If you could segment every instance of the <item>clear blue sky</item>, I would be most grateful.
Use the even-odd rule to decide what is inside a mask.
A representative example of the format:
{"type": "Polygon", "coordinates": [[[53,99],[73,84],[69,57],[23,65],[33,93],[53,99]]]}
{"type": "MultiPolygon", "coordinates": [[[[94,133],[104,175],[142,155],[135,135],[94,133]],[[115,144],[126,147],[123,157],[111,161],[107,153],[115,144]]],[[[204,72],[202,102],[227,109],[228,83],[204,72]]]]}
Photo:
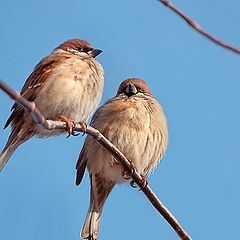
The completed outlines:
{"type": "MultiPolygon", "coordinates": [[[[155,0],[149,1],[138,0],[106,1],[89,0],[51,1],[46,0],[38,1],[2,1],[0,11],[0,27],[1,31],[0,46],[0,77],[16,90],[20,90],[35,64],[60,43],[67,39],[76,37],[85,39],[104,51],[97,59],[105,66],[106,79],[102,103],[114,95],[120,82],[129,77],[140,77],[147,81],[154,95],[162,102],[169,121],[170,143],[166,156],[149,180],[150,185],[165,204],[195,239],[223,239],[240,240],[239,206],[240,198],[239,180],[240,158],[240,115],[239,108],[240,98],[239,63],[240,57],[213,44],[192,30],[178,17],[155,0]]],[[[43,140],[35,138],[22,145],[13,156],[0,176],[0,239],[9,240],[53,240],[78,240],[80,230],[88,208],[89,200],[89,182],[87,173],[80,188],[75,186],[75,163],[83,142],[84,137],[74,137],[67,139],[62,136],[43,140]]],[[[171,240],[178,239],[174,231],[154,209],[141,193],[127,185],[115,187],[104,208],[99,240],[108,239],[120,240],[125,239],[166,239],[171,240]]],[[[239,14],[240,4],[239,0],[217,1],[186,1],[174,0],[173,2],[187,12],[205,28],[222,39],[240,47],[239,14]]],[[[12,101],[0,91],[0,126],[3,126],[10,113],[12,101]]],[[[10,130],[0,129],[0,148],[4,146],[10,130]]]]}

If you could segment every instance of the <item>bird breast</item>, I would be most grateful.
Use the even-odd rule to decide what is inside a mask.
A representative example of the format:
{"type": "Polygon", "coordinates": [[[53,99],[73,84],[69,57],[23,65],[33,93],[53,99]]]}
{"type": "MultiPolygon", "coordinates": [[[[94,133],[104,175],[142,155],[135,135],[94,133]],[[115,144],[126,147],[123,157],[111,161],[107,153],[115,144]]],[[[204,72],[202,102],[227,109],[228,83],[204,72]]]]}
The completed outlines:
{"type": "Polygon", "coordinates": [[[87,121],[91,114],[97,106],[102,96],[103,82],[103,70],[101,65],[93,59],[91,60],[83,60],[75,57],[60,64],[54,69],[42,85],[42,88],[34,102],[36,105],[46,118],[50,118],[56,115],[63,115],[77,122],[82,121],[87,121]]]}
{"type": "MultiPolygon", "coordinates": [[[[111,100],[98,110],[93,120],[93,127],[98,129],[131,161],[140,174],[147,175],[154,169],[165,152],[167,145],[167,125],[164,113],[161,107],[157,101],[151,97],[146,102],[144,99],[136,100],[133,98],[126,100],[111,100]]],[[[95,172],[101,169],[105,176],[114,181],[119,183],[125,181],[122,177],[122,168],[108,152],[88,137],[87,141],[91,141],[90,147],[87,151],[88,167],[90,172],[95,172]]]]}

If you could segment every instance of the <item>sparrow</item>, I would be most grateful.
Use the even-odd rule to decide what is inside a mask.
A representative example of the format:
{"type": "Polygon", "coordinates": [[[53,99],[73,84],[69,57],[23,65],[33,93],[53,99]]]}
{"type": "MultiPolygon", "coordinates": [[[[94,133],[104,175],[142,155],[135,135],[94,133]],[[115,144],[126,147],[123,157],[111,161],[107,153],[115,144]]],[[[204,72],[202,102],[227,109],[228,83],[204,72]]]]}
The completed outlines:
{"type": "MultiPolygon", "coordinates": [[[[159,102],[153,97],[148,86],[144,80],[137,78],[131,78],[121,82],[116,96],[108,101],[96,111],[90,124],[93,127],[97,129],[126,156],[138,172],[146,179],[155,168],[164,154],[166,150],[168,142],[168,134],[167,121],[163,110],[159,102]]],[[[76,186],[81,183],[86,166],[89,172],[91,189],[90,194],[90,206],[83,226],[81,232],[81,238],[86,239],[97,240],[103,206],[109,194],[115,185],[127,182],[126,173],[122,167],[109,152],[96,142],[91,136],[87,136],[77,162],[76,167],[77,172],[76,181],[76,186]]]]}
{"type": "MultiPolygon", "coordinates": [[[[102,65],[94,59],[103,51],[94,48],[87,41],[79,39],[70,39],[61,44],[53,50],[51,54],[43,58],[35,67],[33,71],[27,79],[21,91],[21,95],[29,101],[34,102],[36,106],[44,116],[47,119],[65,121],[70,135],[72,132],[72,128],[75,122],[86,122],[92,113],[96,108],[102,96],[104,80],[104,73],[102,65]]],[[[0,155],[0,172],[18,146],[34,136],[41,137],[45,137],[56,136],[65,132],[61,130],[47,130],[42,128],[39,124],[35,123],[31,115],[16,103],[12,107],[12,113],[3,128],[7,128],[11,123],[11,132],[5,146],[0,155]]]]}

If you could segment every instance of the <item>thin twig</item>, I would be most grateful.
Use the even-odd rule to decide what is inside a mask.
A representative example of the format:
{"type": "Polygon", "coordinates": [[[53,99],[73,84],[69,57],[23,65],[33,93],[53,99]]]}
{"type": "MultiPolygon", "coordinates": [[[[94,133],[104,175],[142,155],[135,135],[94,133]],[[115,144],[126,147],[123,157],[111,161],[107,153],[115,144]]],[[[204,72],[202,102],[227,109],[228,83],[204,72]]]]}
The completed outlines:
{"type": "Polygon", "coordinates": [[[209,39],[211,41],[220,46],[233,52],[237,54],[240,54],[240,49],[238,49],[235,47],[222,41],[209,33],[201,28],[199,24],[198,24],[192,19],[182,11],[174,5],[169,1],[165,0],[159,0],[159,2],[160,2],[173,11],[178,15],[184,20],[186,21],[189,26],[190,26],[202,35],[209,39]]]}
{"type": "MultiPolygon", "coordinates": [[[[132,165],[122,152],[120,151],[107,139],[96,129],[90,126],[89,126],[84,130],[81,124],[75,124],[74,131],[82,132],[86,132],[88,134],[92,137],[108,151],[113,155],[118,162],[120,162],[123,167],[132,178],[135,183],[140,187],[146,196],[157,210],[165,219],[172,227],[181,239],[188,240],[192,239],[190,237],[177,220],[171,213],[163,204],[157,197],[148,185],[144,186],[143,180],[141,176],[137,171],[132,169],[132,165]]],[[[30,112],[32,116],[36,123],[40,124],[42,127],[50,130],[55,129],[66,129],[66,123],[58,121],[46,120],[42,114],[37,108],[33,102],[30,102],[23,97],[16,91],[12,89],[6,84],[0,80],[0,88],[18,104],[22,106],[26,111],[30,112]]]]}

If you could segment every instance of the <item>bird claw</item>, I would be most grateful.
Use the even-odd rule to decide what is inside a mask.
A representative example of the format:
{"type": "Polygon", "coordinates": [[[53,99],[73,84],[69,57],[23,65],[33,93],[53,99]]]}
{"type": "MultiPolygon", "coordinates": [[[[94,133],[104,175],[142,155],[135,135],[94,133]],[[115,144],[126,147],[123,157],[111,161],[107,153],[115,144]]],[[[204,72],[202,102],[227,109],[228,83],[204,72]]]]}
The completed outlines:
{"type": "Polygon", "coordinates": [[[76,132],[72,129],[74,129],[76,125],[76,122],[73,120],[66,117],[62,115],[57,115],[54,117],[50,119],[55,120],[65,122],[66,126],[66,130],[68,134],[66,138],[68,138],[72,135],[73,136],[77,136],[81,133],[74,133],[76,132]]]}
{"type": "Polygon", "coordinates": [[[141,186],[139,190],[140,191],[142,191],[148,184],[148,182],[145,176],[141,175],[142,180],[141,181],[141,186]]]}
{"type": "Polygon", "coordinates": [[[87,127],[87,126],[86,122],[79,122],[79,124],[81,127],[82,132],[83,132],[82,136],[86,133],[87,127]]]}
{"type": "MultiPolygon", "coordinates": [[[[71,133],[68,132],[68,134],[67,138],[68,138],[72,135],[73,136],[78,136],[81,134],[79,133],[74,133],[76,132],[72,129],[75,127],[76,127],[76,122],[75,122],[72,120],[70,120],[71,124],[73,124],[71,128],[71,133]]],[[[84,122],[80,122],[78,123],[81,127],[81,129],[83,133],[82,136],[84,135],[87,129],[87,124],[84,122]]]]}
{"type": "Polygon", "coordinates": [[[76,126],[76,123],[72,120],[68,119],[68,121],[65,121],[66,125],[66,130],[68,133],[67,137],[65,138],[69,138],[72,134],[72,136],[77,136],[81,133],[74,133],[76,132],[72,129],[76,126]]]}
{"type": "Polygon", "coordinates": [[[131,177],[126,173],[128,172],[124,171],[122,173],[122,177],[127,180],[131,179],[131,177]]]}
{"type": "Polygon", "coordinates": [[[123,171],[122,176],[123,178],[127,180],[131,179],[131,177],[136,171],[135,167],[132,161],[129,161],[131,170],[130,170],[129,174],[127,171],[123,171]]]}
{"type": "MultiPolygon", "coordinates": [[[[141,175],[141,177],[142,179],[140,184],[141,186],[139,190],[140,191],[142,191],[148,184],[148,182],[146,178],[144,177],[146,176],[141,175]]],[[[134,180],[133,179],[130,183],[131,187],[136,188],[137,188],[137,186],[134,180]]]]}
{"type": "Polygon", "coordinates": [[[135,167],[132,161],[130,161],[131,171],[129,174],[131,177],[136,171],[135,167]]]}
{"type": "Polygon", "coordinates": [[[137,188],[137,186],[135,182],[134,181],[133,179],[130,183],[131,187],[136,188],[137,188]]]}

